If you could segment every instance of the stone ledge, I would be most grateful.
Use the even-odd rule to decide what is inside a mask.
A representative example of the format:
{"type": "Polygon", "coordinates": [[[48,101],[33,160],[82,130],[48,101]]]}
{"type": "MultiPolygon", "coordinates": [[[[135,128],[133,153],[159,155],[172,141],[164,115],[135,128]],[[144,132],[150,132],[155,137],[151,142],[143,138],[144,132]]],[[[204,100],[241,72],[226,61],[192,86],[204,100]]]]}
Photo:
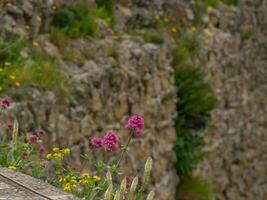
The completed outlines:
{"type": "Polygon", "coordinates": [[[45,200],[49,199],[56,200],[78,200],[80,199],[70,194],[68,194],[42,181],[21,173],[1,167],[0,168],[0,175],[2,174],[4,176],[0,176],[0,196],[0,200],[45,200]],[[41,194],[47,196],[47,198],[41,196],[32,191],[31,190],[37,191],[36,192],[41,194]],[[31,189],[30,191],[16,183],[19,183],[31,189]]]}

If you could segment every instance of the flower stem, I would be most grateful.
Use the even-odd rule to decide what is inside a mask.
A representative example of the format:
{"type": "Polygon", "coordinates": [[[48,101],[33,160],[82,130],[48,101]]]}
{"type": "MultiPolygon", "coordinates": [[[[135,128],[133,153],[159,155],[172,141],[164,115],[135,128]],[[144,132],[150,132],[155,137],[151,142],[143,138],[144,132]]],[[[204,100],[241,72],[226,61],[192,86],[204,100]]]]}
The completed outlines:
{"type": "Polygon", "coordinates": [[[118,168],[122,160],[123,159],[129,145],[133,136],[133,132],[131,130],[130,135],[129,137],[126,145],[122,151],[119,159],[116,165],[116,168],[118,168]]]}

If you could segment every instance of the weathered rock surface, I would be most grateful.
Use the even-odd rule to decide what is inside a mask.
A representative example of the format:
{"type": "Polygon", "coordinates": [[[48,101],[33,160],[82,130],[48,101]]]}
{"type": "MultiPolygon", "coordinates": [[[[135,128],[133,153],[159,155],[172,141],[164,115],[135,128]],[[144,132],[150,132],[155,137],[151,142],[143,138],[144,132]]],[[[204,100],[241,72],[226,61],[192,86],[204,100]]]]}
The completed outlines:
{"type": "Polygon", "coordinates": [[[210,139],[210,154],[201,166],[200,170],[209,176],[214,182],[218,200],[263,200],[267,198],[267,133],[267,57],[267,28],[266,24],[267,16],[267,6],[265,1],[242,1],[241,5],[235,9],[220,6],[209,15],[210,19],[217,27],[213,27],[214,37],[207,37],[203,46],[204,55],[207,55],[207,64],[219,102],[219,107],[212,114],[214,129],[210,139]]]}
{"type": "MultiPolygon", "coordinates": [[[[144,44],[140,38],[133,38],[126,34],[114,39],[112,30],[100,21],[100,30],[96,38],[86,38],[73,40],[63,44],[61,49],[52,42],[53,38],[44,29],[45,24],[50,20],[45,18],[41,21],[30,21],[37,16],[47,16],[54,11],[49,3],[29,1],[13,1],[13,5],[9,7],[4,6],[1,12],[3,16],[2,20],[6,31],[32,38],[38,42],[43,51],[52,56],[59,58],[62,69],[66,72],[70,85],[74,86],[74,94],[70,102],[66,104],[59,102],[51,92],[43,92],[33,89],[25,101],[15,104],[14,109],[21,124],[21,128],[26,129],[29,124],[35,125],[39,124],[47,133],[43,140],[49,149],[55,145],[72,147],[72,154],[71,163],[79,167],[81,159],[80,154],[89,151],[89,138],[95,136],[103,136],[108,130],[118,131],[123,141],[127,142],[128,132],[121,130],[128,117],[133,114],[139,114],[143,116],[145,121],[145,137],[133,139],[129,153],[122,164],[125,175],[133,176],[137,174],[142,175],[145,162],[148,156],[152,156],[154,163],[152,175],[152,185],[157,193],[157,199],[173,199],[177,180],[176,172],[173,166],[175,161],[175,155],[172,150],[175,139],[175,132],[173,126],[173,121],[175,109],[176,95],[173,79],[173,70],[170,64],[170,59],[164,46],[160,47],[152,44],[144,44]],[[70,53],[72,57],[67,59],[62,49],[66,50],[71,46],[70,53]],[[28,24],[32,25],[30,30],[25,30],[24,26],[28,24]],[[11,7],[15,11],[10,11],[11,7]],[[22,16],[26,16],[28,21],[22,16]]],[[[107,154],[100,151],[94,157],[95,161],[102,158],[110,162],[118,160],[118,154],[107,154]]]]}

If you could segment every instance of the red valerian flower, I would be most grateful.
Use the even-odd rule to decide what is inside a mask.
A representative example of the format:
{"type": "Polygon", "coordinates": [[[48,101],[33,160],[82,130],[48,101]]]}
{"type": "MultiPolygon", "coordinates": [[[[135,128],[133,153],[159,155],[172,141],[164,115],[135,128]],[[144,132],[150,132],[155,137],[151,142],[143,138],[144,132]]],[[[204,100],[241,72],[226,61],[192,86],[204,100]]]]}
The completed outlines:
{"type": "Polygon", "coordinates": [[[39,154],[43,154],[46,150],[45,147],[41,146],[41,148],[40,146],[38,150],[39,154]]]}
{"type": "Polygon", "coordinates": [[[24,149],[26,150],[23,150],[21,154],[23,158],[28,158],[29,157],[29,153],[28,150],[24,149]]]}
{"type": "Polygon", "coordinates": [[[103,138],[105,140],[111,141],[115,143],[119,142],[120,138],[116,133],[112,132],[108,132],[103,138]]]}
{"type": "Polygon", "coordinates": [[[144,134],[144,119],[139,115],[134,115],[130,117],[127,122],[125,126],[123,127],[127,130],[133,131],[134,132],[136,136],[143,136],[144,134]]]}
{"type": "Polygon", "coordinates": [[[3,109],[6,109],[10,107],[12,103],[10,99],[9,98],[5,98],[1,100],[1,105],[3,109]]]}
{"type": "Polygon", "coordinates": [[[13,129],[13,123],[10,122],[6,124],[6,129],[5,127],[6,131],[12,131],[13,129]]]}
{"type": "Polygon", "coordinates": [[[31,133],[29,133],[28,136],[28,140],[32,143],[36,143],[39,139],[39,137],[38,136],[31,133]]]}
{"type": "Polygon", "coordinates": [[[118,149],[119,145],[118,143],[120,139],[117,133],[112,132],[108,132],[103,138],[103,143],[106,148],[107,149],[111,151],[116,151],[118,149]]]}
{"type": "Polygon", "coordinates": [[[101,138],[97,138],[95,137],[91,139],[90,142],[90,143],[92,147],[97,149],[103,147],[103,139],[101,138]]]}

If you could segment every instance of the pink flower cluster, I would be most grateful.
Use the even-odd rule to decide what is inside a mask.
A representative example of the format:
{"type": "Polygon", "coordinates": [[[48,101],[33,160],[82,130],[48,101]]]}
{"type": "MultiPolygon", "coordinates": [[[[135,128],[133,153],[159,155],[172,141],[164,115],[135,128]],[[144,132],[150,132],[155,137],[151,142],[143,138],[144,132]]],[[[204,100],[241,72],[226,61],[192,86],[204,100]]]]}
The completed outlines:
{"type": "Polygon", "coordinates": [[[92,147],[98,149],[103,147],[110,151],[116,151],[118,149],[119,145],[119,140],[120,140],[119,136],[116,133],[112,132],[108,132],[103,138],[99,138],[95,137],[90,140],[90,143],[92,147]]]}
{"type": "Polygon", "coordinates": [[[134,115],[130,117],[127,122],[125,126],[123,127],[127,130],[131,130],[129,131],[135,132],[133,133],[137,136],[143,136],[144,134],[144,119],[139,115],[134,115]]]}
{"type": "Polygon", "coordinates": [[[30,133],[29,132],[28,137],[29,142],[34,143],[38,143],[36,142],[40,139],[39,138],[37,135],[30,133]]]}
{"type": "Polygon", "coordinates": [[[9,98],[5,98],[1,100],[1,107],[4,109],[6,109],[10,107],[12,103],[10,99],[9,98]]]}

